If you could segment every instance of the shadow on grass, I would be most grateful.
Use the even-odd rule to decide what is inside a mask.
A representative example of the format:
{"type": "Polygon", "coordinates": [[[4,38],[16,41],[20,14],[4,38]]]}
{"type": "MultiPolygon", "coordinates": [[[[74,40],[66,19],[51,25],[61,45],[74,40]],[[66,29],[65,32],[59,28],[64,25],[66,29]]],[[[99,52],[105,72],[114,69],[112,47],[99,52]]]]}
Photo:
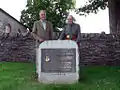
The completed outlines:
{"type": "Polygon", "coordinates": [[[51,90],[66,90],[70,89],[70,85],[59,85],[61,86],[56,85],[55,87],[55,85],[51,87],[51,90]]]}
{"type": "Polygon", "coordinates": [[[83,82],[81,83],[86,82],[87,82],[87,77],[85,73],[83,68],[85,67],[81,67],[79,73],[79,78],[78,83],[83,82]]]}

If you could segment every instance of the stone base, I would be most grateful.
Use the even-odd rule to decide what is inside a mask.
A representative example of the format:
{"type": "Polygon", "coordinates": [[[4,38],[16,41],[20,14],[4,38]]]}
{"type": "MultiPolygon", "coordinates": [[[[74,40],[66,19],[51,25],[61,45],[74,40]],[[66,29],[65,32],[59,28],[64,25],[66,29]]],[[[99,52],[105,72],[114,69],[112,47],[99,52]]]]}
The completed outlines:
{"type": "Polygon", "coordinates": [[[38,77],[38,81],[41,83],[48,84],[73,84],[78,82],[79,78],[79,74],[77,73],[60,73],[62,74],[56,73],[40,73],[38,77]]]}

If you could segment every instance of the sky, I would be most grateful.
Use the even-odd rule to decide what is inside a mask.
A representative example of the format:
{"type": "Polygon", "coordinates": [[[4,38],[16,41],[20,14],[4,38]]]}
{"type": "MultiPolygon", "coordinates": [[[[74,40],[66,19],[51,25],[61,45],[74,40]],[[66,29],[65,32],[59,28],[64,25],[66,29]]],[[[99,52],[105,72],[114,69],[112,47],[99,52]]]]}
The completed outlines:
{"type": "MultiPolygon", "coordinates": [[[[76,24],[77,22],[81,27],[81,32],[84,33],[101,33],[102,31],[106,31],[104,32],[109,33],[109,22],[108,9],[104,10],[101,10],[97,13],[99,14],[91,14],[85,17],[86,16],[78,16],[80,15],[73,13],[75,12],[70,12],[70,14],[74,16],[76,20],[76,24]]],[[[27,1],[28,0],[0,0],[0,8],[1,8],[9,14],[15,18],[19,21],[21,13],[21,11],[25,8],[27,1]]],[[[76,0],[76,8],[81,6],[84,5],[87,0],[76,0]]]]}

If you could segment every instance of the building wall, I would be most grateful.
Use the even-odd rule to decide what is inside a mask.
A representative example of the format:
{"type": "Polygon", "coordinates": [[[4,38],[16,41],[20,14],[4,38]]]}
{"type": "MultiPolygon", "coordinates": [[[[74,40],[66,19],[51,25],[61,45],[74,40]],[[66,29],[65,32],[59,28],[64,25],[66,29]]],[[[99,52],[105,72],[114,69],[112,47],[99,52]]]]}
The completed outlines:
{"type": "Polygon", "coordinates": [[[15,36],[17,32],[18,28],[19,29],[22,31],[26,31],[26,28],[20,24],[12,18],[7,15],[0,10],[0,26],[1,24],[0,29],[0,35],[4,32],[5,28],[5,26],[8,22],[11,26],[11,31],[10,36],[15,36]]]}

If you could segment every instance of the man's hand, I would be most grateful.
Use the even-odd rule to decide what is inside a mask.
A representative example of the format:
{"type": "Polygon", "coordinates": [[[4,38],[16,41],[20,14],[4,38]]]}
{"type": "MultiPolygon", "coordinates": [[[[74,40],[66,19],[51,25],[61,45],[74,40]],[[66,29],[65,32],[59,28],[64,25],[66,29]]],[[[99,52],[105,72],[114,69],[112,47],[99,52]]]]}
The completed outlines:
{"type": "Polygon", "coordinates": [[[45,40],[41,38],[34,33],[31,33],[36,40],[41,43],[42,42],[45,40]]]}

